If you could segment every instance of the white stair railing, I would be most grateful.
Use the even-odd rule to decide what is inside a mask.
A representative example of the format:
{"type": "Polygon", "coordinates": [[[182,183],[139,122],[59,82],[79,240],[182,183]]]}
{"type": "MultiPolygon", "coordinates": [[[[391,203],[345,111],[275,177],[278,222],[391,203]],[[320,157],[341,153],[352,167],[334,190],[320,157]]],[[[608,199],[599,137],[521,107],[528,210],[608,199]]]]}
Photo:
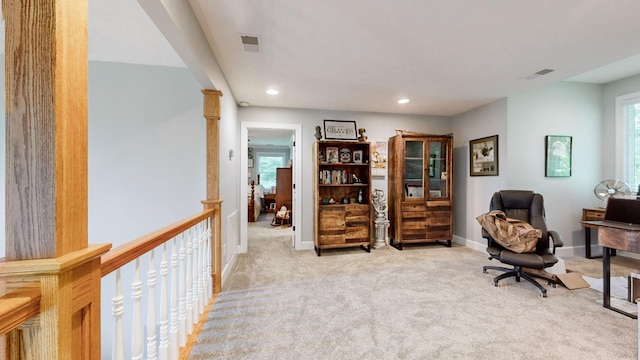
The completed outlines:
{"type": "MultiPolygon", "coordinates": [[[[110,271],[115,271],[116,275],[115,293],[111,301],[114,323],[114,336],[111,358],[116,360],[133,359],[150,359],[171,360],[179,358],[181,348],[186,345],[187,339],[194,329],[211,295],[210,289],[213,289],[211,278],[211,240],[210,217],[201,215],[199,221],[165,241],[157,241],[158,246],[142,252],[142,256],[134,258],[130,254],[126,256],[133,265],[133,278],[131,282],[131,303],[127,305],[121,290],[122,275],[127,272],[121,272],[122,265],[103,264],[103,276],[110,271]],[[146,288],[140,278],[141,262],[148,261],[146,288]],[[132,321],[131,331],[122,328],[122,320],[125,313],[130,313],[132,321]],[[155,258],[155,248],[162,252],[161,258],[158,265],[155,258]],[[146,298],[146,319],[143,320],[142,303],[146,298]],[[160,275],[160,288],[157,292],[156,285],[158,271],[160,275]],[[143,352],[143,337],[146,329],[146,351],[143,352]],[[130,353],[124,347],[125,342],[131,344],[130,353]],[[160,307],[155,306],[158,300],[160,307]]],[[[107,261],[126,264],[125,260],[117,261],[111,259],[107,261]]],[[[119,250],[123,254],[133,250],[119,250]]]]}

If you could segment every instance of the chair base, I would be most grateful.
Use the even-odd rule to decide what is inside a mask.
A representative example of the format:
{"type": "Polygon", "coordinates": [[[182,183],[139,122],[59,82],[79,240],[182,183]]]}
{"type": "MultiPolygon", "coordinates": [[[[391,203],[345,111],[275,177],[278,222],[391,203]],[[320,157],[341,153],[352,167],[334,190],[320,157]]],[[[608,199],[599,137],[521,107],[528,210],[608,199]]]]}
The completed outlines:
{"type": "Polygon", "coordinates": [[[272,220],[271,226],[291,226],[291,224],[290,217],[280,217],[274,216],[272,220]]]}
{"type": "Polygon", "coordinates": [[[487,270],[495,270],[504,272],[503,274],[496,276],[493,280],[496,287],[498,286],[498,282],[503,279],[511,277],[515,277],[516,281],[519,282],[521,278],[526,280],[535,286],[540,290],[543,297],[547,297],[547,291],[541,284],[537,282],[534,278],[539,278],[545,280],[547,280],[550,285],[555,288],[557,283],[555,279],[549,277],[542,274],[527,272],[523,270],[521,266],[515,266],[512,268],[501,267],[495,266],[483,266],[483,273],[487,273],[487,270]]]}

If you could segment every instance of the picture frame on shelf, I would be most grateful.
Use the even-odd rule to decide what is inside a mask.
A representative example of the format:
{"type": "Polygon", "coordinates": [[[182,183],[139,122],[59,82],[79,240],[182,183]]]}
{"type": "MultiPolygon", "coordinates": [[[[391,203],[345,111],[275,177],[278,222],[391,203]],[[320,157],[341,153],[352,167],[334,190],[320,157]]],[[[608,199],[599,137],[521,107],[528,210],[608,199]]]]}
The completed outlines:
{"type": "Polygon", "coordinates": [[[331,163],[338,163],[339,161],[339,151],[337,147],[328,147],[325,149],[326,157],[326,162],[331,163]]]}
{"type": "Polygon", "coordinates": [[[356,163],[363,163],[363,150],[354,150],[352,155],[353,157],[353,162],[356,163]]]}
{"type": "Polygon", "coordinates": [[[545,177],[570,177],[572,170],[572,136],[556,135],[547,135],[545,138],[545,177]]]}
{"type": "Polygon", "coordinates": [[[494,135],[487,137],[471,140],[469,145],[470,153],[470,176],[499,176],[499,163],[498,140],[498,135],[494,135]]]}
{"type": "Polygon", "coordinates": [[[330,140],[357,140],[357,131],[356,122],[351,120],[324,120],[325,139],[330,140]]]}

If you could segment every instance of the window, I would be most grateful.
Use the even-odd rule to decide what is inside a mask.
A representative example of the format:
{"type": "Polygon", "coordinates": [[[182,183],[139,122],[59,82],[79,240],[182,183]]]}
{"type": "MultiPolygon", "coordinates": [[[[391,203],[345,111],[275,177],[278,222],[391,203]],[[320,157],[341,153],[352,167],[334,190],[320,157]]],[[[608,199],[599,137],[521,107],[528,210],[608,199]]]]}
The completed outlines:
{"type": "Polygon", "coordinates": [[[276,169],[280,167],[284,167],[285,157],[285,153],[257,153],[258,163],[258,172],[260,176],[260,183],[264,188],[266,192],[271,193],[275,191],[276,181],[276,169]],[[273,191],[271,190],[273,187],[273,191]]]}
{"type": "Polygon", "coordinates": [[[620,96],[616,98],[617,123],[618,127],[618,135],[622,145],[617,151],[622,151],[622,173],[623,179],[630,187],[631,191],[635,192],[640,184],[640,92],[620,96]]]}

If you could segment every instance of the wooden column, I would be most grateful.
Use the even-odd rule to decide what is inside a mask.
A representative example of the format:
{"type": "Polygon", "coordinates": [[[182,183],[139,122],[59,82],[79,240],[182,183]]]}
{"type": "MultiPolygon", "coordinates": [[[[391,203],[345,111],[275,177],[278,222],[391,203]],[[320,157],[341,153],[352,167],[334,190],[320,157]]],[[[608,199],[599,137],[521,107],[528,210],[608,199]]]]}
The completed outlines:
{"type": "Polygon", "coordinates": [[[75,359],[100,358],[100,257],[111,245],[88,246],[87,211],[87,22],[88,2],[84,0],[2,0],[3,14],[5,20],[6,156],[6,262],[0,264],[0,275],[11,287],[20,288],[26,280],[40,292],[40,315],[10,333],[8,350],[11,359],[75,359]]]}
{"type": "Polygon", "coordinates": [[[87,1],[75,0],[3,0],[6,34],[5,46],[7,167],[6,172],[6,254],[7,260],[54,258],[87,246],[87,13],[87,1]]]}
{"type": "Polygon", "coordinates": [[[220,98],[223,92],[216,90],[212,90],[206,89],[201,91],[204,95],[203,102],[203,115],[206,120],[206,199],[202,202],[205,209],[215,209],[214,221],[210,225],[213,230],[212,235],[211,259],[214,263],[212,275],[213,287],[214,294],[219,293],[221,289],[221,274],[222,270],[221,245],[221,211],[222,202],[219,198],[219,180],[220,158],[219,143],[220,98]]]}

